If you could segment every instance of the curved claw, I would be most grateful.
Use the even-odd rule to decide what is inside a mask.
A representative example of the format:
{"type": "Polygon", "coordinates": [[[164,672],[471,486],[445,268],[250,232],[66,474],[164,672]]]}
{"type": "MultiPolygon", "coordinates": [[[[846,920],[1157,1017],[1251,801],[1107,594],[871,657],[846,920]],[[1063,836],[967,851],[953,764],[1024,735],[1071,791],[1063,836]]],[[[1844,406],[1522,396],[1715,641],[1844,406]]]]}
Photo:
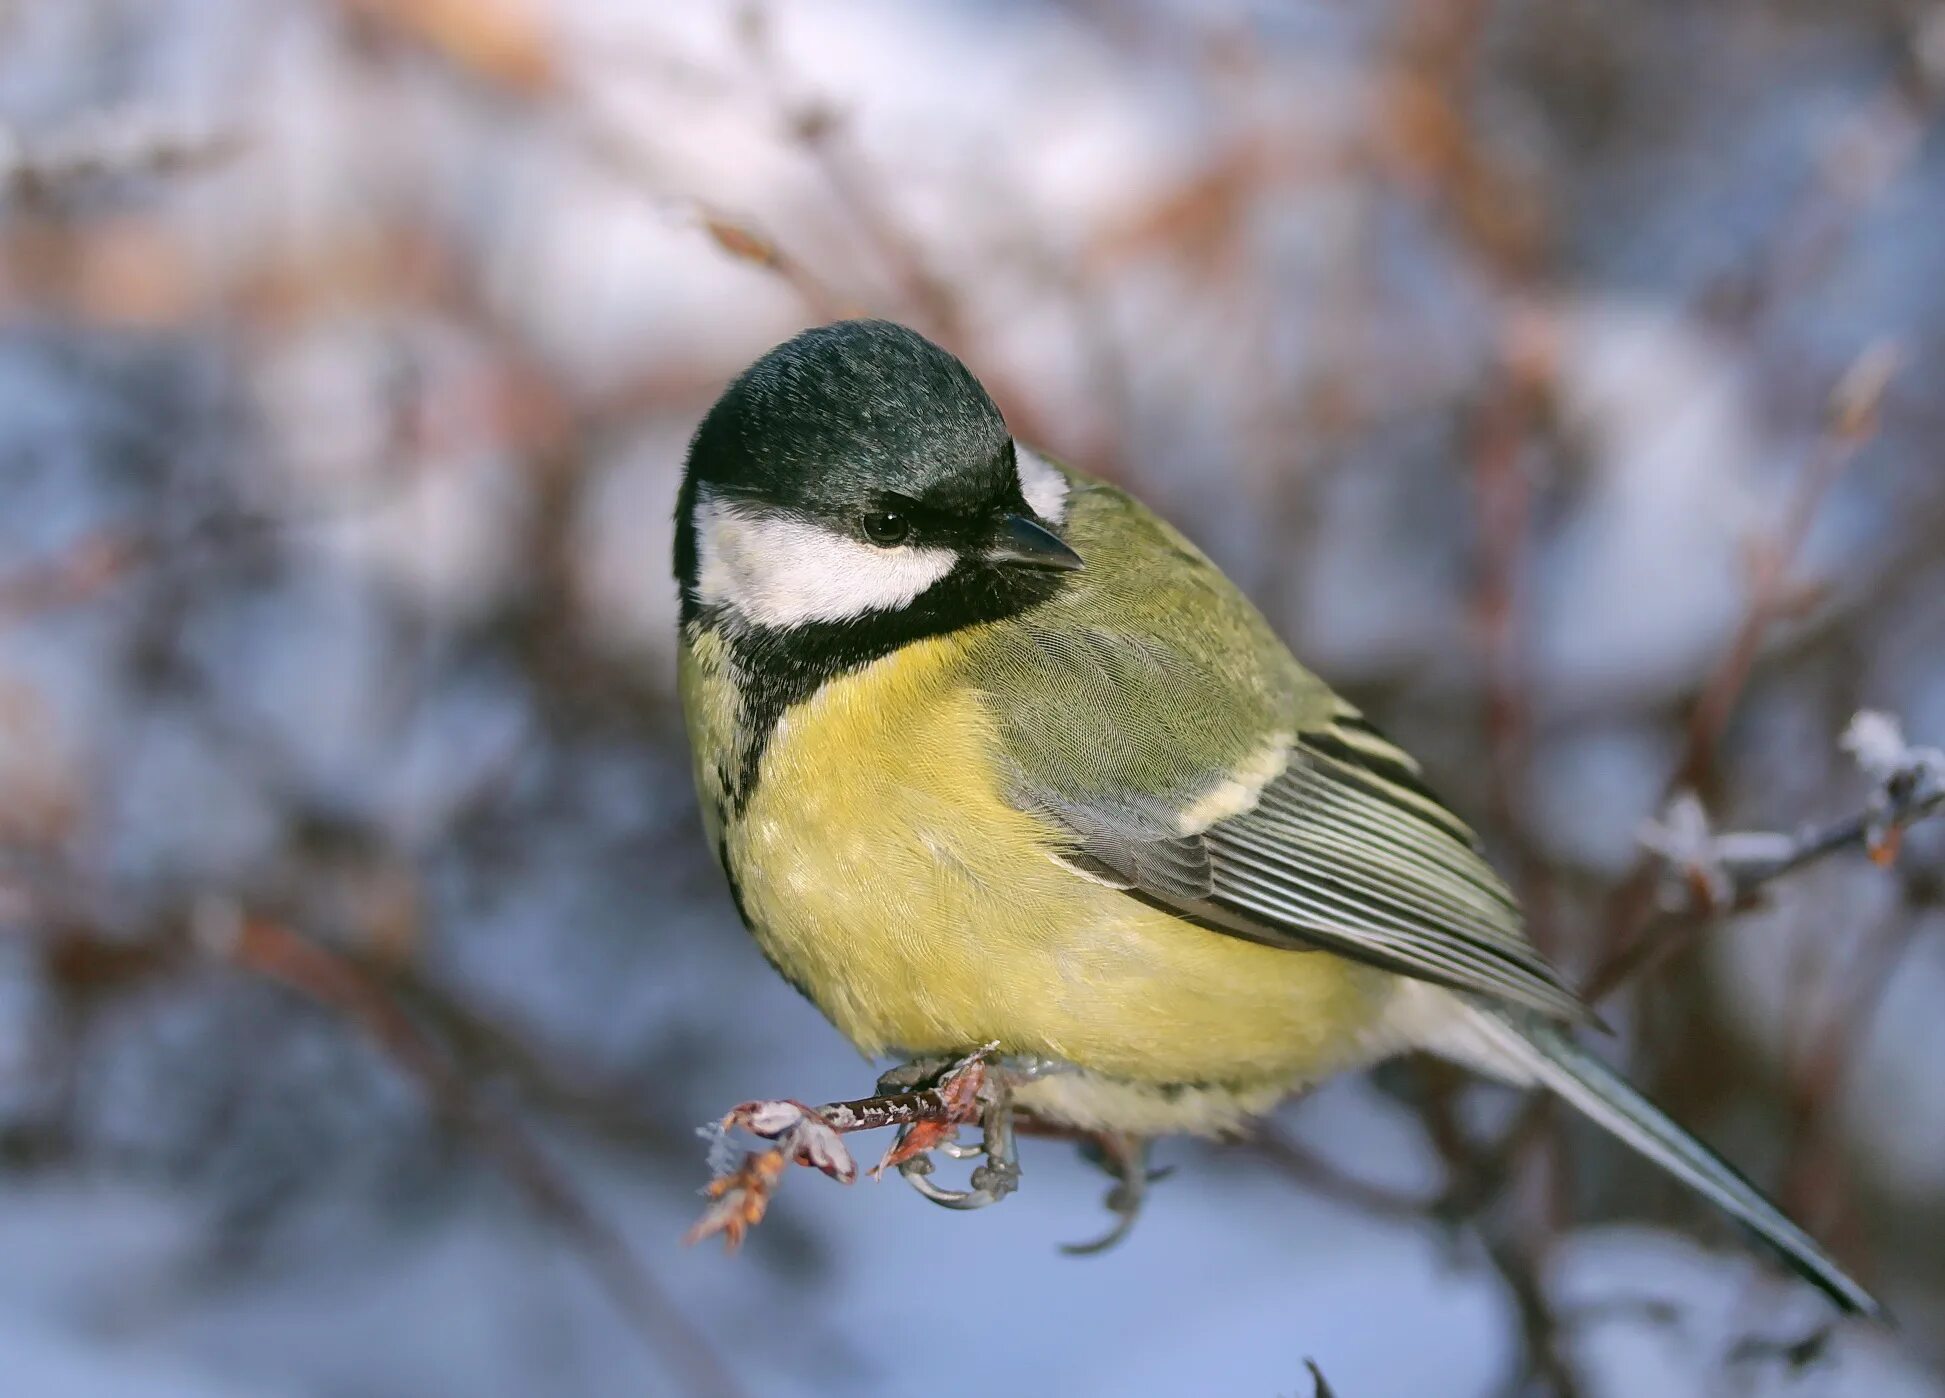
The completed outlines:
{"type": "Polygon", "coordinates": [[[1117,1210],[1118,1217],[1109,1230],[1100,1237],[1086,1242],[1059,1244],[1059,1251],[1068,1256],[1092,1256],[1108,1251],[1126,1238],[1133,1228],[1139,1213],[1138,1208],[1122,1211],[1117,1210]]]}
{"type": "Polygon", "coordinates": [[[1151,1169],[1146,1166],[1146,1143],[1128,1139],[1103,1136],[1097,1143],[1098,1160],[1117,1181],[1106,1196],[1105,1205],[1117,1218],[1107,1233],[1092,1241],[1060,1245],[1060,1252],[1074,1256],[1096,1255],[1111,1249],[1127,1237],[1138,1218],[1146,1198],[1148,1185],[1171,1174],[1174,1167],[1151,1169]]]}
{"type": "Polygon", "coordinates": [[[1012,1190],[1010,1182],[1004,1188],[994,1189],[990,1181],[981,1181],[984,1170],[974,1172],[974,1187],[963,1191],[946,1188],[931,1182],[932,1162],[924,1155],[902,1162],[898,1167],[901,1176],[922,1196],[940,1206],[956,1210],[975,1210],[997,1202],[1012,1190]]]}
{"type": "Polygon", "coordinates": [[[1001,1074],[989,1075],[985,1062],[998,1047],[991,1044],[958,1061],[936,1086],[947,1107],[947,1116],[908,1126],[883,1164],[895,1164],[907,1183],[929,1201],[954,1210],[972,1210],[995,1204],[1018,1188],[1019,1177],[1009,1085],[1001,1074]],[[949,1189],[932,1182],[934,1150],[956,1161],[984,1156],[986,1161],[971,1172],[968,1190],[949,1189]],[[952,1138],[955,1127],[977,1120],[983,1135],[977,1144],[963,1144],[952,1138]]]}
{"type": "Polygon", "coordinates": [[[995,1204],[1018,1188],[1020,1172],[1015,1153],[1013,1124],[1010,1110],[1004,1100],[990,1104],[984,1114],[982,1140],[975,1146],[946,1140],[933,1148],[956,1160],[985,1155],[986,1161],[971,1172],[968,1190],[952,1190],[931,1182],[934,1166],[929,1150],[900,1162],[897,1168],[911,1186],[931,1202],[957,1210],[972,1210],[995,1204]]]}

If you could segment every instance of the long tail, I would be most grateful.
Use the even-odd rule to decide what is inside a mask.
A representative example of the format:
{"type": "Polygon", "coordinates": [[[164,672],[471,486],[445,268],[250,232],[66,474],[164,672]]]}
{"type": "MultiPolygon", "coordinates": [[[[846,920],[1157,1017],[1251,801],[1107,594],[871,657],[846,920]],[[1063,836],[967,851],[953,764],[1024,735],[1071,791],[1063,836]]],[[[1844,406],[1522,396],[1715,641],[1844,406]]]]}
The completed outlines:
{"type": "Polygon", "coordinates": [[[1511,1077],[1524,1077],[1551,1090],[1608,1131],[1713,1202],[1772,1246],[1792,1268],[1827,1294],[1844,1310],[1887,1321],[1884,1307],[1738,1171],[1658,1109],[1617,1074],[1556,1027],[1524,1015],[1475,1006],[1469,1016],[1472,1044],[1465,1056],[1476,1062],[1489,1057],[1511,1077]]]}

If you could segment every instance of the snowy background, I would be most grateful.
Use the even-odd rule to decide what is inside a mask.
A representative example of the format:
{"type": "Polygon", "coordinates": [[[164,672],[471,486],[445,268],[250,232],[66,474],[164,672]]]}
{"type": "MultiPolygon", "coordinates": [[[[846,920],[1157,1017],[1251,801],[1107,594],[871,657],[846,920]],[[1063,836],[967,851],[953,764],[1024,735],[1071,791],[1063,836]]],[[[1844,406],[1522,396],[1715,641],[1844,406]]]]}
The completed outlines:
{"type": "Polygon", "coordinates": [[[1888,872],[1853,854],[1817,865],[1733,920],[1661,917],[1636,833],[1684,785],[1727,825],[1781,829],[1854,810],[1865,789],[1834,740],[1860,706],[1899,713],[1915,741],[1945,741],[1945,6],[1926,0],[1215,0],[789,0],[0,0],[0,1391],[6,1398],[1021,1393],[1309,1395],[1313,1359],[1338,1394],[1940,1394],[1945,1360],[1945,837],[1921,826],[1888,872]],[[1101,1231],[1103,1181],[1065,1146],[1028,1144],[1025,1191],[997,1211],[951,1216],[900,1187],[795,1178],[740,1256],[680,1246],[706,1172],[694,1127],[748,1096],[857,1097],[873,1076],[747,943],[699,836],[672,687],[671,503],[687,433],[729,375],[800,326],[861,311],[907,320],[967,358],[1024,438],[1144,494],[1231,570],[1301,653],[1415,750],[1527,897],[1537,936],[1579,977],[1643,945],[1656,953],[1604,1006],[1631,1074],[1780,1197],[1900,1313],[1899,1336],[1842,1326],[1702,1209],[1593,1136],[1542,1120],[1466,1209],[1426,1209],[1520,1112],[1513,1099],[1410,1064],[1332,1086],[1281,1114],[1267,1143],[1162,1146],[1175,1170],[1125,1247],[1088,1261],[1055,1250],[1101,1231]]]}

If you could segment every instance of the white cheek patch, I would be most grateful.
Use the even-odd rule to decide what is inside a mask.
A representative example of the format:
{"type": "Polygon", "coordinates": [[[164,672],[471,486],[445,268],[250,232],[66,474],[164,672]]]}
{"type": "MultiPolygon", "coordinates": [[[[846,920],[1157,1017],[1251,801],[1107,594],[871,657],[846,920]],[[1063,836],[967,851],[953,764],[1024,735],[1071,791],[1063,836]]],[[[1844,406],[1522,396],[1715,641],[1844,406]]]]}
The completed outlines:
{"type": "Polygon", "coordinates": [[[1070,487],[1067,478],[1046,460],[1016,441],[1015,447],[1018,476],[1022,494],[1027,503],[1042,520],[1056,524],[1063,521],[1070,487]]]}
{"type": "Polygon", "coordinates": [[[915,547],[879,548],[803,518],[758,506],[723,501],[706,490],[699,492],[693,518],[697,550],[696,598],[704,606],[725,606],[756,626],[789,627],[817,621],[841,621],[906,606],[952,570],[958,558],[950,549],[915,547]]]}

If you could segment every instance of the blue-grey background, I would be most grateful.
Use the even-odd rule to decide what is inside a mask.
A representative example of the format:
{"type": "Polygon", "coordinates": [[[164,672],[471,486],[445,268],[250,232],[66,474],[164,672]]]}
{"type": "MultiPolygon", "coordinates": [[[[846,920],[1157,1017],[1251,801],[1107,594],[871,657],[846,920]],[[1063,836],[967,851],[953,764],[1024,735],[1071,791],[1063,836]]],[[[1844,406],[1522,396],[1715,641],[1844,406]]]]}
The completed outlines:
{"type": "MultiPolygon", "coordinates": [[[[1688,776],[1726,824],[1780,829],[1854,808],[1865,790],[1834,740],[1860,706],[1896,712],[1916,741],[1945,741],[1945,11],[1921,0],[1408,0],[636,3],[632,0],[2,0],[0,44],[0,1395],[366,1398],[691,1392],[710,1363],[749,1394],[1309,1394],[1309,1357],[1343,1396],[1516,1392],[1527,1369],[1516,1305],[1476,1226],[1366,1208],[1248,1147],[1162,1146],[1176,1171],[1125,1248],[1084,1262],[1054,1251],[1101,1228],[1101,1181],[1061,1145],[1029,1145],[1023,1194],[976,1217],[936,1211],[899,1186],[795,1178],[740,1256],[680,1246],[706,1172],[694,1127],[743,1097],[855,1097],[873,1073],[759,960],[700,841],[672,684],[671,503],[687,433],[729,374],[802,325],[860,311],[906,319],[966,357],[1024,437],[1146,496],[1231,570],[1303,655],[1413,748],[1532,901],[1537,929],[1577,975],[1600,964],[1644,884],[1635,837],[1676,779],[1705,692],[1735,700],[1688,776]],[[248,956],[252,928],[327,948],[303,991],[248,956]],[[1853,441],[1830,428],[1833,390],[1890,369],[1880,413],[1853,441]]],[[[1631,1073],[1784,1199],[1902,1313],[1901,1338],[1844,1331],[1817,1357],[1779,1355],[1824,1315],[1699,1209],[1592,1137],[1569,1133],[1477,1218],[1535,1255],[1560,1346],[1589,1394],[1938,1394],[1945,1355],[1945,844],[1921,828],[1889,874],[1852,855],[1778,886],[1764,908],[1700,930],[1607,1005],[1631,1073]]],[[[1354,1179],[1425,1195],[1445,1174],[1418,1113],[1439,1085],[1407,1070],[1334,1085],[1283,1113],[1277,1129],[1354,1179]]],[[[1487,1135],[1516,1104],[1479,1091],[1459,1115],[1487,1135]]]]}

